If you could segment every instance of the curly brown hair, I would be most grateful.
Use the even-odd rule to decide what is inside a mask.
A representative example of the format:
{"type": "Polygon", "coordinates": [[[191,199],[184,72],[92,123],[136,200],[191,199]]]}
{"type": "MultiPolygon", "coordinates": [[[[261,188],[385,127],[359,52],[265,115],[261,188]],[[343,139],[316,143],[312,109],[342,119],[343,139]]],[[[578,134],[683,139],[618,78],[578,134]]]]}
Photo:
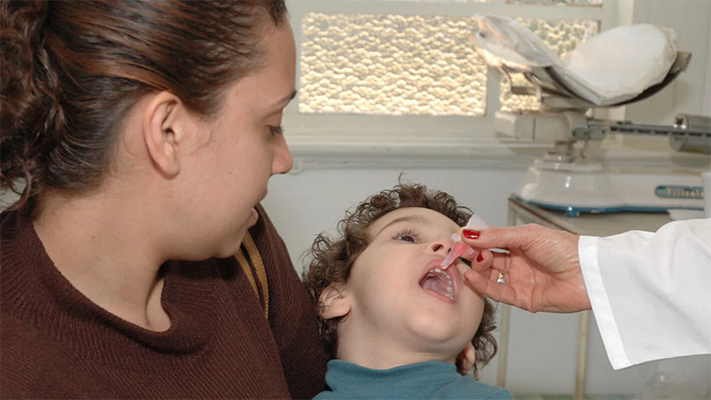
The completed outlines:
{"type": "MultiPolygon", "coordinates": [[[[305,270],[302,278],[313,302],[319,309],[319,315],[323,306],[319,300],[322,291],[334,284],[347,283],[354,262],[368,246],[372,239],[367,231],[374,222],[394,210],[411,207],[426,208],[437,212],[449,218],[460,226],[464,226],[472,214],[470,209],[458,205],[455,199],[445,192],[428,189],[426,186],[417,184],[400,184],[389,190],[384,190],[370,197],[356,207],[354,211],[347,211],[345,218],[339,221],[337,237],[333,238],[322,232],[317,236],[307,256],[311,260],[305,270]]],[[[472,341],[476,355],[476,362],[471,372],[475,379],[480,368],[487,364],[497,352],[497,345],[492,333],[496,328],[495,321],[495,310],[490,300],[485,298],[483,316],[479,327],[472,341]]],[[[341,318],[327,320],[319,316],[322,339],[330,358],[335,358],[338,343],[337,328],[341,318]]],[[[465,372],[458,363],[460,374],[465,372]]]]}

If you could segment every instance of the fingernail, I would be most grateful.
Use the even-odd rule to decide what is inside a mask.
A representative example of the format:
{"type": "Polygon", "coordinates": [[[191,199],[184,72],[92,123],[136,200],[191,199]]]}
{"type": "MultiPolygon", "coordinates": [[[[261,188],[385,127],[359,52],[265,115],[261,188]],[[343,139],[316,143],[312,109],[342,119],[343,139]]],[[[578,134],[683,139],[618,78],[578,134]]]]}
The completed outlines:
{"type": "Polygon", "coordinates": [[[472,230],[468,229],[464,229],[462,232],[463,236],[469,239],[478,239],[480,235],[480,231],[472,230]]]}
{"type": "Polygon", "coordinates": [[[479,254],[476,259],[477,262],[482,262],[484,258],[482,254],[483,253],[479,253],[479,254]]]}

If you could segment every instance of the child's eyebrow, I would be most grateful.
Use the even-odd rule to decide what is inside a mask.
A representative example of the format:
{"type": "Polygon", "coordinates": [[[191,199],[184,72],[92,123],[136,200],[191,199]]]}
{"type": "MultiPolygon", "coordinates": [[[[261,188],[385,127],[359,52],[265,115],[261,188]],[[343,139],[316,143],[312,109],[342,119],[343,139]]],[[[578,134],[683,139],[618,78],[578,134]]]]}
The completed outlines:
{"type": "Polygon", "coordinates": [[[430,221],[426,217],[418,215],[412,215],[406,216],[396,218],[387,224],[376,233],[376,237],[382,232],[389,227],[395,224],[406,222],[417,223],[425,225],[430,225],[430,221]]]}

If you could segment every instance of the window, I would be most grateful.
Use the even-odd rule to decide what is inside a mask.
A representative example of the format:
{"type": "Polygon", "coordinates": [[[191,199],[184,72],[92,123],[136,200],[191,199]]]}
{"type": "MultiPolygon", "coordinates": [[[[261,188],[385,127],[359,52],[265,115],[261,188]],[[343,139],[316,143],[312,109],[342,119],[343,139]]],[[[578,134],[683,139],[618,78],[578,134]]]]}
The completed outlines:
{"type": "MultiPolygon", "coordinates": [[[[478,13],[513,16],[530,28],[559,54],[563,55],[614,21],[611,0],[553,0],[290,0],[288,4],[297,45],[299,94],[285,112],[285,122],[290,139],[323,137],[343,142],[367,140],[372,142],[406,138],[436,142],[442,138],[465,139],[494,137],[494,115],[497,110],[537,109],[539,105],[534,97],[512,95],[499,73],[489,69],[474,49],[471,38],[478,26],[471,17],[478,13]]],[[[513,77],[520,84],[522,77],[513,77]]]]}

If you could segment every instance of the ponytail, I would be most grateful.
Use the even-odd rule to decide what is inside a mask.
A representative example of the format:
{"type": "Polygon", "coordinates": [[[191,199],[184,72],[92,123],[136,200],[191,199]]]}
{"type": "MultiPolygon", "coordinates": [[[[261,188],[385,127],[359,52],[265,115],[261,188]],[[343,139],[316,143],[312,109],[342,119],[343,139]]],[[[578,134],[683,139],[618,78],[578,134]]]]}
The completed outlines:
{"type": "Polygon", "coordinates": [[[45,168],[47,150],[54,146],[65,125],[65,118],[61,105],[57,74],[54,70],[48,52],[44,49],[46,23],[49,5],[47,1],[3,1],[0,9],[1,27],[0,41],[2,50],[0,60],[1,66],[0,141],[0,186],[3,191],[10,189],[20,195],[20,199],[9,209],[20,208],[33,196],[41,190],[41,173],[45,168]]]}

